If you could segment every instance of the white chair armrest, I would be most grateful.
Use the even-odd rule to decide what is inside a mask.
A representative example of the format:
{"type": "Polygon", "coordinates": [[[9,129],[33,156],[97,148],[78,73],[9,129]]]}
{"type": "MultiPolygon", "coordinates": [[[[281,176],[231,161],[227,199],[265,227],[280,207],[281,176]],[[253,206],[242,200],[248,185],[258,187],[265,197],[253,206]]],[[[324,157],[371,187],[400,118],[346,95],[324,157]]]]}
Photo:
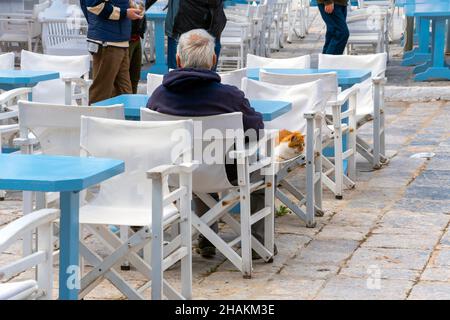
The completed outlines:
{"type": "Polygon", "coordinates": [[[17,97],[18,97],[29,94],[33,91],[32,90],[31,88],[18,88],[16,89],[10,90],[0,94],[0,104],[4,104],[8,102],[8,101],[17,97]]]}
{"type": "Polygon", "coordinates": [[[372,82],[375,84],[385,84],[387,82],[387,78],[384,76],[377,76],[372,78],[372,82]]]}
{"type": "Polygon", "coordinates": [[[84,86],[88,87],[92,84],[92,80],[88,79],[79,78],[75,77],[64,77],[60,79],[66,83],[74,83],[80,86],[84,86]]]}
{"type": "Polygon", "coordinates": [[[324,116],[323,112],[312,112],[308,113],[305,113],[303,114],[304,118],[309,119],[324,118],[324,116]]]}
{"type": "Polygon", "coordinates": [[[152,179],[158,179],[162,178],[171,174],[179,174],[184,173],[191,174],[199,165],[198,161],[193,161],[191,162],[179,164],[163,165],[158,166],[147,171],[147,178],[152,179]]]}
{"type": "Polygon", "coordinates": [[[60,211],[57,209],[44,209],[35,211],[7,224],[4,228],[0,230],[0,253],[6,249],[13,243],[23,234],[31,231],[44,224],[49,223],[59,218],[60,211]]]}
{"type": "Polygon", "coordinates": [[[350,97],[358,93],[359,91],[359,87],[357,84],[339,93],[336,100],[334,101],[329,101],[327,102],[327,106],[333,106],[337,105],[340,106],[344,104],[350,97]]]}
{"type": "Polygon", "coordinates": [[[16,138],[13,140],[13,144],[16,146],[21,147],[29,146],[33,146],[38,144],[38,142],[37,138],[22,138],[18,137],[20,138],[16,138]]]}

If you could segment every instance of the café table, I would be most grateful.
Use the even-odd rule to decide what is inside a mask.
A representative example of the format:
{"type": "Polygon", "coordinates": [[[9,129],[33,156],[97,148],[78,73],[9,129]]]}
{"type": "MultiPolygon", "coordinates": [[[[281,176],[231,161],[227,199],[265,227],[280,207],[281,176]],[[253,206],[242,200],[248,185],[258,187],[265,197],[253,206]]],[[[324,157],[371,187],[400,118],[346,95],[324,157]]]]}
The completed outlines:
{"type": "MultiPolygon", "coordinates": [[[[127,120],[140,120],[140,109],[146,106],[149,96],[142,94],[124,94],[95,103],[96,106],[104,106],[118,104],[124,104],[124,113],[127,120]]],[[[291,102],[266,100],[250,100],[250,104],[254,109],[262,114],[264,122],[270,121],[286,113],[292,109],[291,102]]]]}
{"type": "Polygon", "coordinates": [[[146,70],[142,70],[141,75],[141,80],[146,80],[148,73],[164,74],[168,72],[168,66],[166,57],[165,52],[165,37],[164,24],[167,13],[167,9],[168,1],[158,1],[154,4],[146,11],[145,16],[149,23],[154,22],[154,35],[155,57],[155,64],[146,70]]]}
{"type": "Polygon", "coordinates": [[[409,22],[409,25],[406,29],[406,36],[409,40],[408,41],[411,45],[405,46],[405,50],[412,47],[413,38],[417,38],[418,40],[418,46],[415,48],[405,52],[403,56],[402,66],[410,66],[419,64],[430,60],[431,54],[429,49],[430,47],[430,36],[429,32],[430,26],[430,21],[429,17],[425,17],[415,16],[416,8],[417,5],[426,4],[438,5],[444,3],[444,4],[449,2],[449,0],[403,0],[402,5],[404,8],[405,15],[409,22]],[[414,20],[416,20],[416,33],[413,37],[414,29],[414,20]]]}
{"type": "MultiPolygon", "coordinates": [[[[426,19],[431,20],[431,37],[432,41],[431,48],[431,55],[430,59],[420,66],[415,69],[416,72],[415,81],[424,81],[434,79],[443,79],[450,80],[450,69],[445,62],[445,47],[447,27],[446,25],[447,21],[450,17],[450,1],[442,1],[444,2],[415,4],[414,9],[414,16],[422,20],[426,19]]],[[[425,33],[428,33],[428,29],[422,30],[421,28],[420,33],[420,38],[425,37],[425,33]]]]}
{"type": "MultiPolygon", "coordinates": [[[[36,86],[39,82],[57,79],[61,76],[58,72],[48,71],[42,71],[20,70],[0,70],[0,89],[5,90],[10,90],[18,88],[27,87],[32,87],[36,86]]],[[[30,98],[31,101],[31,95],[30,98]]]]}
{"type": "Polygon", "coordinates": [[[0,154],[0,190],[9,190],[39,192],[60,192],[60,244],[59,267],[59,300],[78,300],[79,278],[79,238],[79,195],[81,191],[124,172],[124,162],[119,160],[87,157],[50,156],[40,155],[0,154]]]}

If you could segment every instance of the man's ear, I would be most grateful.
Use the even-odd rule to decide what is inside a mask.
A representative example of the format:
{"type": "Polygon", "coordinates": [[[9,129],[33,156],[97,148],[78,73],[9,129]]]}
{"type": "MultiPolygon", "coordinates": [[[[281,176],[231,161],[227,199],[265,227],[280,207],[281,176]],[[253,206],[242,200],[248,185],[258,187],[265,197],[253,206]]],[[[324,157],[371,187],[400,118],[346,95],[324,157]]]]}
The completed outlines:
{"type": "Polygon", "coordinates": [[[180,57],[177,53],[176,58],[176,63],[178,68],[182,68],[180,57]]]}
{"type": "Polygon", "coordinates": [[[213,64],[211,69],[213,69],[217,62],[217,57],[215,53],[213,56],[213,64]]]}

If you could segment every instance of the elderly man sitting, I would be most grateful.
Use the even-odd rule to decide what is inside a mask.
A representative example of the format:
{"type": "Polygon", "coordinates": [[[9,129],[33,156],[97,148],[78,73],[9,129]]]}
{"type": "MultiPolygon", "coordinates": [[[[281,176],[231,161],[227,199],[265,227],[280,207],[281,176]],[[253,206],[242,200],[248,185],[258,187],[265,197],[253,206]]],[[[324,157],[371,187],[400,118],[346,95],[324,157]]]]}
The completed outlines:
{"type": "MultiPolygon", "coordinates": [[[[147,107],[161,113],[180,116],[190,116],[195,117],[216,115],[225,113],[242,112],[244,130],[253,129],[257,132],[264,127],[262,116],[251,107],[243,92],[233,86],[222,84],[220,76],[212,70],[217,60],[214,50],[214,38],[202,29],[195,29],[181,35],[177,49],[177,62],[178,68],[165,75],[162,85],[155,90],[148,102],[147,107]]],[[[201,236],[199,240],[198,251],[203,257],[212,257],[215,253],[215,249],[211,243],[201,236]]],[[[260,192],[252,193],[251,205],[252,213],[264,208],[264,191],[260,192]]],[[[253,234],[259,241],[263,242],[264,228],[264,220],[253,225],[253,234]]],[[[209,209],[200,199],[194,197],[195,212],[200,216],[209,209]]],[[[237,181],[236,165],[226,165],[228,179],[232,182],[237,181]]],[[[215,224],[216,233],[218,228],[215,224]]]]}

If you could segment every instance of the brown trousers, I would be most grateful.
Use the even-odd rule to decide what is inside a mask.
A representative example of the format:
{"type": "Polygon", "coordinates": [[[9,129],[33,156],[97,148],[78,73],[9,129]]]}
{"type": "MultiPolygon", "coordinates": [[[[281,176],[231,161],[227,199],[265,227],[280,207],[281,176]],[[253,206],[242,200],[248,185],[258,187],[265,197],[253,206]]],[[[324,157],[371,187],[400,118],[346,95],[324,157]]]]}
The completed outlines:
{"type": "Polygon", "coordinates": [[[129,71],[133,94],[137,94],[138,85],[140,78],[141,69],[142,61],[142,48],[141,41],[139,40],[137,41],[130,41],[129,51],[130,63],[129,71]]]}
{"type": "Polygon", "coordinates": [[[129,58],[128,48],[123,48],[111,46],[106,47],[100,47],[97,53],[93,54],[93,82],[90,88],[89,95],[89,102],[90,104],[123,94],[132,94],[132,89],[130,80],[129,67],[130,63],[129,58]]]}

